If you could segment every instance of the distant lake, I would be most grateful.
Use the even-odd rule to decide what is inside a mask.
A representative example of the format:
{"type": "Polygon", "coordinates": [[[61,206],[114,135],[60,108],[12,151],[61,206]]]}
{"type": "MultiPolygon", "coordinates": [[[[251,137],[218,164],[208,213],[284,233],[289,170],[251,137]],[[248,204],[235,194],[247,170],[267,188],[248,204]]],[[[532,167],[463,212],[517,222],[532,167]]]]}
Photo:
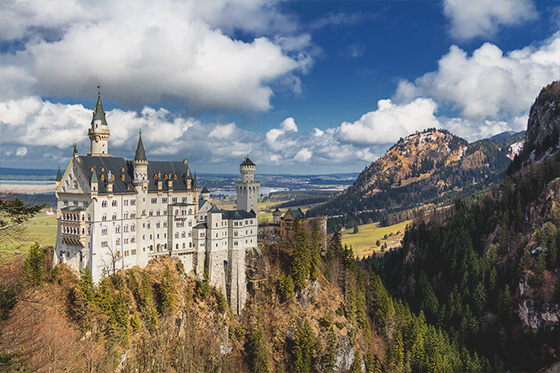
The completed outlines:
{"type": "Polygon", "coordinates": [[[54,180],[35,180],[37,181],[31,180],[8,180],[0,179],[0,184],[15,185],[46,185],[55,184],[54,180]]]}
{"type": "MultiPolygon", "coordinates": [[[[212,196],[235,196],[236,194],[235,190],[231,190],[219,189],[210,192],[211,197],[212,196]]],[[[279,188],[264,187],[260,188],[259,194],[269,195],[271,193],[281,191],[288,191],[291,189],[285,188],[279,188]]]]}

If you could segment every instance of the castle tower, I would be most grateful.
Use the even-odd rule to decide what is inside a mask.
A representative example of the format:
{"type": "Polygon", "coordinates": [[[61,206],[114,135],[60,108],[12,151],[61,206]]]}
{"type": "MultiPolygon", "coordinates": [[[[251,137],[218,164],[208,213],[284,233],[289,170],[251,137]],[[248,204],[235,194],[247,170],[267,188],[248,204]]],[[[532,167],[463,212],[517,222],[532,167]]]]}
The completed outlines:
{"type": "Polygon", "coordinates": [[[254,177],[256,166],[248,157],[245,157],[244,162],[240,165],[241,181],[235,183],[235,185],[237,196],[237,209],[252,212],[256,215],[257,211],[258,196],[260,188],[260,182],[254,182],[254,177]]]}
{"type": "Polygon", "coordinates": [[[210,198],[210,193],[206,186],[205,186],[201,192],[200,194],[200,198],[203,200],[207,200],[207,202],[210,198]]]}
{"type": "Polygon", "coordinates": [[[281,220],[282,213],[277,207],[273,212],[273,224],[278,225],[280,224],[281,220]]]}
{"type": "Polygon", "coordinates": [[[110,135],[110,131],[107,124],[100,96],[100,86],[98,86],[98,97],[96,106],[93,113],[93,118],[91,123],[91,127],[88,131],[88,135],[91,143],[89,156],[111,156],[108,152],[108,142],[110,135]]]}
{"type": "Polygon", "coordinates": [[[135,157],[133,163],[134,170],[133,183],[136,186],[140,186],[148,183],[148,162],[145,153],[141,136],[141,130],[139,136],[137,147],[135,153],[135,157]]]}

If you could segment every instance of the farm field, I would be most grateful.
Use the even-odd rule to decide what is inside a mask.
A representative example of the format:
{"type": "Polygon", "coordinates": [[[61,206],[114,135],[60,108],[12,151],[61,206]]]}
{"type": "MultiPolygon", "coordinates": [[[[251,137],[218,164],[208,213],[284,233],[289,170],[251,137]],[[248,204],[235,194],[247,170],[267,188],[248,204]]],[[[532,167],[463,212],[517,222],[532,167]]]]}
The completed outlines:
{"type": "Polygon", "coordinates": [[[45,211],[47,210],[41,210],[36,216],[25,223],[25,230],[22,234],[20,239],[16,241],[10,241],[3,236],[0,240],[0,260],[5,260],[11,258],[18,253],[25,254],[30,246],[36,242],[37,242],[42,246],[54,246],[56,242],[57,219],[55,215],[46,216],[45,211]]]}
{"type": "Polygon", "coordinates": [[[379,223],[372,223],[358,226],[359,233],[353,235],[353,229],[349,229],[343,232],[341,237],[343,245],[347,245],[353,249],[355,256],[359,259],[370,256],[375,252],[381,251],[381,246],[386,244],[388,249],[398,246],[404,235],[405,230],[408,224],[412,223],[412,220],[408,220],[391,226],[383,227],[379,227],[379,223]],[[380,246],[375,245],[378,240],[380,241],[380,246]]]}

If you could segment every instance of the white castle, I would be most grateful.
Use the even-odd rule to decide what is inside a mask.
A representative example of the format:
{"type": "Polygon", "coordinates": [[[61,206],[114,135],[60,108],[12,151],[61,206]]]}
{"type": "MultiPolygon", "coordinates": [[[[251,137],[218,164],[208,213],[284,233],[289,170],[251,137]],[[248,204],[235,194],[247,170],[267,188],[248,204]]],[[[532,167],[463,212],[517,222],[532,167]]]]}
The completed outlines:
{"type": "Polygon", "coordinates": [[[196,175],[191,173],[186,158],[181,162],[161,161],[148,161],[140,134],[133,161],[109,155],[109,131],[99,93],[88,134],[91,142],[91,151],[85,156],[78,155],[76,149],[64,174],[58,173],[56,185],[58,230],[54,260],[56,264],[65,263],[79,272],[88,267],[94,281],[98,282],[105,276],[118,270],[136,266],[145,267],[150,259],[165,255],[169,255],[181,261],[187,274],[202,280],[206,269],[210,284],[220,289],[236,312],[240,314],[246,299],[245,251],[257,246],[258,221],[256,215],[260,183],[254,181],[255,165],[247,156],[240,166],[241,181],[235,183],[237,195],[237,211],[221,210],[209,200],[210,194],[205,187],[199,195],[196,175]]]}

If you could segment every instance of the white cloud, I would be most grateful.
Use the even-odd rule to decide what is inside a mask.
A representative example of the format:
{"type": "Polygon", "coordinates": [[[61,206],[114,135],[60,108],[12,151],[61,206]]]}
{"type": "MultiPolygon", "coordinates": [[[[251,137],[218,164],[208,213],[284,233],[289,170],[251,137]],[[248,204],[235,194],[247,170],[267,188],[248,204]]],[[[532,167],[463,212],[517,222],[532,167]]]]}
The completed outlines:
{"type": "Polygon", "coordinates": [[[427,73],[413,82],[401,81],[394,98],[399,102],[405,102],[416,97],[432,97],[437,102],[451,105],[452,109],[458,110],[460,116],[471,121],[498,120],[508,120],[525,115],[541,88],[552,81],[560,78],[560,32],[540,44],[530,46],[504,54],[495,44],[485,43],[470,56],[463,50],[456,46],[452,46],[447,54],[438,61],[438,71],[427,73]]]}
{"type": "Polygon", "coordinates": [[[9,78],[3,81],[3,99],[14,99],[26,95],[68,96],[73,95],[89,96],[98,82],[104,86],[103,91],[120,104],[139,106],[145,102],[160,103],[171,101],[185,103],[190,109],[269,110],[273,84],[288,82],[288,89],[300,90],[298,74],[303,74],[313,61],[306,50],[310,44],[309,36],[295,33],[295,23],[275,8],[274,3],[263,1],[240,2],[218,1],[161,1],[156,8],[148,0],[123,3],[104,0],[98,2],[9,2],[1,16],[4,39],[21,42],[26,48],[12,54],[3,53],[2,75],[9,78]],[[228,33],[239,29],[255,34],[253,41],[234,40],[228,33]],[[282,36],[282,32],[290,33],[277,39],[266,36],[270,31],[282,36]],[[289,25],[283,26],[278,17],[289,25]]]}
{"type": "Polygon", "coordinates": [[[300,162],[305,162],[312,158],[312,152],[310,151],[306,148],[304,148],[299,151],[294,158],[295,161],[300,162]]]}
{"type": "Polygon", "coordinates": [[[270,130],[266,133],[266,137],[268,144],[272,147],[277,148],[283,145],[275,144],[277,139],[282,136],[290,132],[294,132],[294,133],[298,132],[298,128],[293,117],[288,117],[280,124],[279,128],[274,128],[270,130]]]}
{"type": "Polygon", "coordinates": [[[451,25],[451,35],[460,40],[468,40],[477,37],[490,37],[496,34],[501,27],[518,25],[537,18],[537,13],[533,1],[527,0],[444,0],[443,5],[445,15],[450,19],[451,25]]]}
{"type": "Polygon", "coordinates": [[[28,151],[26,147],[19,147],[16,152],[16,156],[22,157],[26,155],[28,151]]]}
{"type": "Polygon", "coordinates": [[[365,114],[357,121],[353,123],[344,122],[338,129],[339,135],[342,140],[358,144],[384,144],[396,142],[401,137],[406,136],[412,132],[432,127],[438,127],[439,123],[434,114],[437,108],[437,104],[433,100],[424,98],[418,98],[411,102],[402,104],[396,104],[388,99],[379,101],[377,110],[365,114]]]}

